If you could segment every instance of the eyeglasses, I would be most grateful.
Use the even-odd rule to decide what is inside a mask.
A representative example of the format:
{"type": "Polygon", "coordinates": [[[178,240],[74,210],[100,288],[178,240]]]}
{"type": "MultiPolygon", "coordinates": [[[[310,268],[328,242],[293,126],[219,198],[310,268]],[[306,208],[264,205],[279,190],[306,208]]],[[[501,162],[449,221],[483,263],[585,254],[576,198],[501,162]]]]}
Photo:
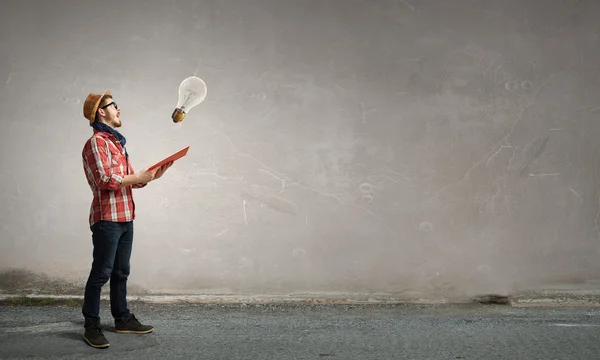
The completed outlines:
{"type": "Polygon", "coordinates": [[[104,109],[112,105],[114,105],[114,108],[117,109],[118,109],[118,104],[117,106],[116,101],[115,103],[114,101],[100,108],[103,109],[104,109]]]}

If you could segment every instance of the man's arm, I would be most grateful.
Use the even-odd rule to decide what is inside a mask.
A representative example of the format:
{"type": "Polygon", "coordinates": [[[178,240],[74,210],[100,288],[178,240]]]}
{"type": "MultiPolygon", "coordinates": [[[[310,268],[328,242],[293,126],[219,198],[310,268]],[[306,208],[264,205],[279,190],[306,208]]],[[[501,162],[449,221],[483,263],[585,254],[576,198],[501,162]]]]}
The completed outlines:
{"type": "Polygon", "coordinates": [[[131,184],[132,188],[137,189],[145,187],[148,183],[140,182],[140,180],[135,172],[135,171],[132,165],[131,166],[131,162],[128,161],[129,173],[137,178],[131,180],[133,183],[131,184]]]}
{"type": "Polygon", "coordinates": [[[143,187],[148,183],[141,183],[139,178],[137,174],[132,174],[128,175],[125,175],[121,184],[120,188],[126,187],[128,186],[132,186],[132,188],[139,188],[143,187]]]}
{"type": "Polygon", "coordinates": [[[98,187],[104,190],[116,190],[139,183],[140,183],[139,175],[135,174],[122,176],[117,174],[112,174],[110,163],[110,155],[108,151],[106,141],[96,137],[91,137],[89,145],[84,154],[85,158],[93,177],[94,181],[98,187]]]}

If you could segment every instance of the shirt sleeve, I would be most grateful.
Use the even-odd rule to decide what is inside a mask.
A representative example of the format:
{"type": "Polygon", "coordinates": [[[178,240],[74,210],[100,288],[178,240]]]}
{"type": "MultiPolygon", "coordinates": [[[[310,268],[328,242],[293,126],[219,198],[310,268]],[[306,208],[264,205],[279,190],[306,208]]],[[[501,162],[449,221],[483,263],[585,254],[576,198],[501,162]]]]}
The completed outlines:
{"type": "Polygon", "coordinates": [[[90,144],[89,149],[86,153],[86,161],[90,169],[94,181],[98,187],[104,190],[118,190],[123,182],[123,177],[117,174],[113,174],[111,168],[111,159],[109,151],[108,152],[106,141],[97,137],[92,137],[90,140],[90,144]]]}

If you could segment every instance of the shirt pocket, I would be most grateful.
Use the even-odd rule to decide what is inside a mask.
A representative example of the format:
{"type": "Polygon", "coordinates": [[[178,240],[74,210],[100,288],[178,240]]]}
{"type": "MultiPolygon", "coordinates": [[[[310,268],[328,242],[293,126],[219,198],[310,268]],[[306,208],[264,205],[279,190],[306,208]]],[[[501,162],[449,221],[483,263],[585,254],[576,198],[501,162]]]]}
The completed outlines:
{"type": "Polygon", "coordinates": [[[118,151],[111,150],[111,173],[123,177],[125,173],[125,166],[122,160],[123,160],[123,156],[121,153],[120,155],[118,151]]]}

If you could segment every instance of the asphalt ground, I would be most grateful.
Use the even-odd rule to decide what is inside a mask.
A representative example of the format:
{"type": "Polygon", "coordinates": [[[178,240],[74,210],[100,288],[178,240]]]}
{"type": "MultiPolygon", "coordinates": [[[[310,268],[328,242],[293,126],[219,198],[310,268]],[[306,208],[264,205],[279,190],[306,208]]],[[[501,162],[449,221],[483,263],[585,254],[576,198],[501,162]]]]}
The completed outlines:
{"type": "Polygon", "coordinates": [[[92,348],[83,341],[83,321],[80,307],[71,305],[22,306],[0,305],[0,359],[7,359],[181,359],[475,359],[600,359],[600,307],[533,307],[517,308],[507,305],[464,304],[460,305],[335,305],[291,304],[277,305],[259,304],[247,305],[130,303],[130,308],[142,322],[155,325],[155,333],[143,335],[113,333],[108,305],[104,301],[100,315],[111,347],[102,350],[92,348]]]}

